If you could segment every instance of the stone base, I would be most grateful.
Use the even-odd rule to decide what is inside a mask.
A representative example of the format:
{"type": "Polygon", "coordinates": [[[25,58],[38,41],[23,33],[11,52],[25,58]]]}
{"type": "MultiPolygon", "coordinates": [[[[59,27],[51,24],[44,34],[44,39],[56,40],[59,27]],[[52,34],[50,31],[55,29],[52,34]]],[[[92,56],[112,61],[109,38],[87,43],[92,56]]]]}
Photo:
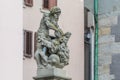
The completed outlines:
{"type": "Polygon", "coordinates": [[[64,70],[56,68],[53,68],[49,69],[38,69],[37,72],[37,76],[33,78],[35,79],[33,80],[73,80],[71,78],[67,77],[66,76],[66,72],[64,70]]]}
{"type": "Polygon", "coordinates": [[[73,80],[71,78],[67,78],[59,77],[52,76],[50,77],[34,77],[34,80],[73,80]]]}

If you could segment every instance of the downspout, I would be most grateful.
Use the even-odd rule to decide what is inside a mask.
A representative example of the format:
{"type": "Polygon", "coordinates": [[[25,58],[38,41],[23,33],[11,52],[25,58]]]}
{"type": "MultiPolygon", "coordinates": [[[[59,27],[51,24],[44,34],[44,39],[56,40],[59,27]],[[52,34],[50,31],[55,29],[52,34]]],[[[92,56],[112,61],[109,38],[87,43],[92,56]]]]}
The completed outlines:
{"type": "Polygon", "coordinates": [[[94,34],[95,36],[94,32],[94,28],[93,25],[90,29],[91,37],[91,61],[90,59],[91,63],[91,70],[90,68],[91,72],[91,74],[90,72],[91,76],[90,74],[91,78],[90,80],[94,80],[94,34]]]}
{"type": "Polygon", "coordinates": [[[94,57],[94,80],[98,80],[98,0],[94,0],[94,13],[95,27],[95,44],[94,57]]]}

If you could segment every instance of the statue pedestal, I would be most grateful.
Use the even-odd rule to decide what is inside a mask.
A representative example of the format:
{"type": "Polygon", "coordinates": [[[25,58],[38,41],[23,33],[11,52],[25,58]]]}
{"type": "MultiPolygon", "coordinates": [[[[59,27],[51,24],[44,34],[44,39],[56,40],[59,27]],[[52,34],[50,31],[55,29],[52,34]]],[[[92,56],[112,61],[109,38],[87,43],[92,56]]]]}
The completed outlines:
{"type": "Polygon", "coordinates": [[[37,72],[37,76],[35,78],[34,76],[34,80],[73,80],[71,78],[67,77],[66,76],[66,72],[64,70],[56,68],[52,68],[48,69],[38,69],[37,72]]]}

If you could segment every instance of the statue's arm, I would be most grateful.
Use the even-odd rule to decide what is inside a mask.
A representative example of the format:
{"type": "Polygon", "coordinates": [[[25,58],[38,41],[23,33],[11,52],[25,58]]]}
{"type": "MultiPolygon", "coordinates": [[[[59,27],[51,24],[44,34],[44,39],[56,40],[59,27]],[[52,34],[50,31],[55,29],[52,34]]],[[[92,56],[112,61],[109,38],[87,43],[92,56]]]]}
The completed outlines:
{"type": "Polygon", "coordinates": [[[64,34],[62,30],[60,29],[48,20],[46,20],[46,24],[49,28],[54,30],[57,31],[58,31],[62,34],[64,34]]]}
{"type": "Polygon", "coordinates": [[[49,28],[54,30],[57,31],[58,31],[58,28],[52,23],[48,20],[46,20],[46,24],[49,28]]]}

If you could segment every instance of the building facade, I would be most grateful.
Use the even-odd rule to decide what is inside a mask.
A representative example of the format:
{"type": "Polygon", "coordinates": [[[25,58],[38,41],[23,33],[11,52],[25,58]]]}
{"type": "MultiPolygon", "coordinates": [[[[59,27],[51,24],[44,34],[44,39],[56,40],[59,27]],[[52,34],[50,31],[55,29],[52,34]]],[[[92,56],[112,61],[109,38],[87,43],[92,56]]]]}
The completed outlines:
{"type": "MultiPolygon", "coordinates": [[[[36,36],[36,32],[39,27],[40,23],[40,21],[43,15],[40,11],[41,10],[48,10],[53,6],[57,6],[61,8],[62,12],[61,16],[60,14],[59,24],[63,31],[66,32],[68,31],[72,33],[72,35],[68,44],[69,45],[70,53],[70,62],[69,66],[65,67],[66,72],[67,70],[67,75],[72,77],[71,78],[74,80],[93,80],[97,76],[93,73],[96,71],[94,65],[95,67],[95,52],[94,54],[95,47],[94,45],[95,41],[94,36],[95,38],[95,30],[94,9],[94,0],[74,0],[74,2],[71,0],[66,0],[62,1],[58,0],[26,0],[24,1],[23,12],[23,19],[24,39],[24,48],[23,69],[23,79],[26,80],[32,80],[32,79],[36,74],[36,63],[34,59],[34,54],[36,46],[35,40],[36,36]]],[[[98,51],[98,66],[97,64],[98,70],[98,79],[101,80],[118,80],[120,79],[119,74],[120,70],[119,67],[120,63],[118,62],[120,57],[120,29],[119,25],[120,23],[120,14],[119,9],[120,11],[120,5],[118,0],[112,1],[114,0],[98,0],[98,33],[98,51]]]]}
{"type": "MultiPolygon", "coordinates": [[[[0,68],[0,79],[3,80],[30,80],[34,79],[32,77],[36,76],[36,63],[34,59],[34,37],[35,33],[39,26],[42,15],[40,12],[40,7],[42,10],[43,6],[43,1],[41,0],[25,0],[26,3],[22,2],[22,0],[8,0],[6,3],[6,0],[2,0],[0,3],[0,8],[1,12],[0,17],[0,53],[1,53],[0,60],[1,65],[0,68]],[[24,41],[23,41],[23,37],[27,37],[24,41]],[[26,51],[26,46],[31,46],[27,49],[26,51]],[[30,40],[26,42],[25,43],[26,39],[30,40]],[[24,42],[25,45],[23,45],[23,42],[24,42]],[[31,43],[28,45],[25,44],[31,43]],[[23,46],[24,46],[24,50],[23,51],[23,46]],[[24,28],[24,32],[23,34],[23,30],[24,28]],[[24,52],[24,56],[23,58],[23,54],[24,52]],[[25,4],[24,6],[22,5],[25,4]]],[[[70,39],[69,43],[68,43],[70,51],[70,65],[64,68],[67,72],[68,77],[69,75],[74,80],[88,80],[93,79],[95,75],[93,74],[94,70],[93,68],[94,64],[90,64],[93,63],[93,57],[90,55],[93,54],[94,46],[93,41],[94,41],[93,37],[89,37],[91,33],[94,37],[94,14],[94,10],[93,6],[94,0],[66,0],[62,1],[60,0],[58,1],[57,2],[57,6],[61,8],[62,12],[59,22],[60,27],[62,28],[65,33],[67,31],[72,32],[72,36],[70,39]],[[84,16],[85,13],[85,17],[84,16]]],[[[119,35],[120,29],[119,25],[120,23],[120,5],[119,0],[99,0],[99,15],[98,13],[99,19],[98,17],[99,25],[99,37],[98,39],[99,43],[98,64],[98,76],[99,80],[120,80],[119,74],[120,70],[119,68],[120,62],[119,64],[120,43],[120,39],[119,35]]],[[[44,4],[45,8],[46,8],[50,7],[45,5],[44,4]]]]}
{"type": "Polygon", "coordinates": [[[36,71],[37,67],[36,63],[34,59],[35,43],[35,34],[40,25],[40,21],[43,15],[40,11],[40,9],[45,10],[49,10],[52,6],[56,6],[60,7],[61,11],[61,13],[58,24],[63,31],[64,32],[71,32],[72,34],[72,35],[68,43],[68,47],[70,50],[70,64],[63,69],[66,70],[67,74],[67,76],[69,76],[74,80],[84,80],[84,1],[82,0],[66,0],[62,1],[58,0],[29,0],[28,1],[33,3],[30,5],[26,4],[25,0],[24,2],[23,11],[23,20],[24,38],[24,50],[23,67],[23,80],[33,80],[33,77],[36,76],[36,71]],[[29,48],[27,47],[28,45],[29,47],[29,48]]]}

